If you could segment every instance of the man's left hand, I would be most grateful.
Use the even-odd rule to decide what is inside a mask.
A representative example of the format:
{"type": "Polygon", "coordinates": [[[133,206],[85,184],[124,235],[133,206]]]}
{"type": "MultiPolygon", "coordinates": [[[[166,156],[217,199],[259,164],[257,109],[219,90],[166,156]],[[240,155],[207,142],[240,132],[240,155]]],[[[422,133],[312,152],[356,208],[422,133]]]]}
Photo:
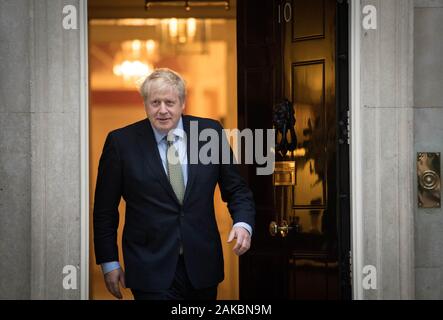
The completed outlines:
{"type": "Polygon", "coordinates": [[[241,227],[237,226],[239,227],[233,227],[233,228],[230,233],[228,239],[227,243],[231,243],[233,239],[237,239],[237,241],[233,249],[233,251],[236,255],[240,256],[249,250],[251,242],[251,237],[249,233],[245,228],[241,227]]]}

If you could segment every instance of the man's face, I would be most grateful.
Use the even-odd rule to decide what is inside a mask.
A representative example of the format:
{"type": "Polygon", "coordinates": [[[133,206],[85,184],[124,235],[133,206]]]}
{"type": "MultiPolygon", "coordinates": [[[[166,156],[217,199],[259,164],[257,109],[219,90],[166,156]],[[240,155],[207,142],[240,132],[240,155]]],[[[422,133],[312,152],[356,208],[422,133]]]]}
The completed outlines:
{"type": "Polygon", "coordinates": [[[185,107],[185,103],[181,104],[179,98],[177,89],[171,87],[167,87],[160,89],[156,88],[154,83],[151,88],[151,92],[145,104],[145,109],[148,117],[153,127],[157,130],[165,134],[176,127],[185,107]]]}

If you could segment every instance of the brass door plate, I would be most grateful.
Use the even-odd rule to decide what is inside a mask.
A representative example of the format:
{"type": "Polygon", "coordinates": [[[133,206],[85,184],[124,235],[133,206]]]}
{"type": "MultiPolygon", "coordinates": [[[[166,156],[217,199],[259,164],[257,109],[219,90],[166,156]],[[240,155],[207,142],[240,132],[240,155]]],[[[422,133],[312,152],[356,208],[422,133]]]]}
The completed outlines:
{"type": "Polygon", "coordinates": [[[441,181],[440,158],[441,157],[440,153],[428,153],[422,152],[417,154],[417,180],[418,208],[441,208],[441,181]]]}

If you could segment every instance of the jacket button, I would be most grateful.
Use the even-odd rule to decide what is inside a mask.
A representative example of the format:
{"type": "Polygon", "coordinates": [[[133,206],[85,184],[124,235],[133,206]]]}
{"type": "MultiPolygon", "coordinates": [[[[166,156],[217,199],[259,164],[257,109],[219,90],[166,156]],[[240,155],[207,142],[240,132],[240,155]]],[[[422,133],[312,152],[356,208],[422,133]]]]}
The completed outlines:
{"type": "Polygon", "coordinates": [[[180,211],[180,216],[183,217],[184,217],[184,211],[182,211],[184,210],[180,211]]]}

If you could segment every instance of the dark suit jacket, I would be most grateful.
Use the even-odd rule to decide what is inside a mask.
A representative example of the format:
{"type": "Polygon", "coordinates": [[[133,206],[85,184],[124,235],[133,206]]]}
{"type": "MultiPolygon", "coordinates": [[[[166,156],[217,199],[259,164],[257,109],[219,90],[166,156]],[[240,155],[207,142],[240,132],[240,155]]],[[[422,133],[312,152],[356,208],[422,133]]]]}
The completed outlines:
{"type": "MultiPolygon", "coordinates": [[[[224,277],[222,247],[214,213],[213,198],[215,187],[219,184],[223,201],[227,202],[233,222],[245,222],[254,227],[255,210],[252,194],[245,184],[238,171],[236,165],[230,164],[188,165],[188,181],[182,206],[177,199],[162,165],[153,131],[149,119],[141,121],[109,133],[100,159],[94,205],[94,243],[97,264],[113,261],[118,261],[117,230],[119,219],[118,205],[122,196],[126,202],[126,212],[123,236],[123,252],[127,287],[147,291],[155,291],[169,288],[172,283],[179,254],[180,238],[182,243],[185,263],[191,283],[198,289],[217,285],[224,277]]],[[[206,128],[215,129],[221,138],[222,132],[221,124],[213,120],[188,116],[183,116],[183,125],[188,137],[188,161],[190,154],[190,121],[198,121],[199,132],[206,128]]],[[[200,147],[207,142],[199,142],[200,147]]]]}

